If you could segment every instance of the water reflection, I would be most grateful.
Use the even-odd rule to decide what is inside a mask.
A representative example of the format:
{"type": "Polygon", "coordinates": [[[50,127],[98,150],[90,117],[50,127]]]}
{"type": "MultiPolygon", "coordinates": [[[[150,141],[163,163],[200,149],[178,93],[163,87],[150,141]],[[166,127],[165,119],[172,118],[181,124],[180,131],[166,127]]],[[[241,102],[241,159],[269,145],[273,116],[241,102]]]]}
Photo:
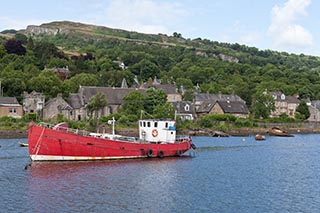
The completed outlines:
{"type": "Polygon", "coordinates": [[[293,138],[285,138],[269,137],[264,141],[255,141],[253,136],[244,138],[240,137],[219,138],[203,137],[194,137],[193,142],[198,146],[196,157],[103,161],[65,162],[35,162],[25,171],[24,167],[29,161],[27,149],[18,147],[15,141],[0,141],[0,180],[1,196],[0,209],[4,212],[320,212],[320,198],[320,145],[317,134],[297,135],[293,138]]]}

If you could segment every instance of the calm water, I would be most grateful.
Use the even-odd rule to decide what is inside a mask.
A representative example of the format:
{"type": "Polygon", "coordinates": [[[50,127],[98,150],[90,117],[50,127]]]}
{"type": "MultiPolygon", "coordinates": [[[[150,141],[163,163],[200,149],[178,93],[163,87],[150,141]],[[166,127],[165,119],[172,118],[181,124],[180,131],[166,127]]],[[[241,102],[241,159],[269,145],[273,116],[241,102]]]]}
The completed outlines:
{"type": "Polygon", "coordinates": [[[309,134],[305,135],[296,135],[292,138],[267,137],[266,141],[256,142],[253,137],[231,137],[227,138],[193,137],[194,142],[198,148],[195,157],[170,158],[146,160],[131,160],[88,162],[52,162],[34,163],[27,170],[23,169],[29,161],[27,148],[19,147],[18,142],[28,142],[24,139],[0,140],[0,212],[320,212],[320,144],[319,135],[309,134]]]}

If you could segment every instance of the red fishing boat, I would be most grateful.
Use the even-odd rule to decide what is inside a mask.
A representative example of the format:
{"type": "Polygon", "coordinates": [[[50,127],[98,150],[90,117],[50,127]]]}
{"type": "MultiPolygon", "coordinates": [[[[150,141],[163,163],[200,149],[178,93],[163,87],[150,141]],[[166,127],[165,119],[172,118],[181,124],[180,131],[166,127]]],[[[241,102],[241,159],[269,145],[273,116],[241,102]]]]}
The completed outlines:
{"type": "Polygon", "coordinates": [[[113,125],[112,134],[95,133],[91,133],[81,130],[69,129],[66,123],[61,123],[54,126],[46,124],[40,124],[30,123],[28,131],[28,136],[29,152],[30,156],[33,161],[70,160],[97,160],[114,159],[137,158],[167,157],[172,156],[180,156],[191,148],[196,149],[189,136],[176,136],[175,121],[170,121],[149,119],[139,121],[139,138],[120,135],[116,135],[114,131],[114,120],[108,122],[113,125]]]}

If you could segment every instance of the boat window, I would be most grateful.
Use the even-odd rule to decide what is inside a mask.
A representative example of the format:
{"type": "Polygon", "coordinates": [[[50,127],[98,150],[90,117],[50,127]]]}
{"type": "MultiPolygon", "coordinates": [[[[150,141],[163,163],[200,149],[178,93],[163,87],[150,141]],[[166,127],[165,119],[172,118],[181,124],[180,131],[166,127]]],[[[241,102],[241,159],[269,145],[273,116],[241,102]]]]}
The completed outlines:
{"type": "Polygon", "coordinates": [[[139,124],[140,122],[140,127],[142,127],[142,122],[140,120],[139,124]]]}
{"type": "Polygon", "coordinates": [[[156,121],[154,124],[155,129],[156,128],[158,127],[158,123],[156,121]]]}
{"type": "Polygon", "coordinates": [[[147,122],[147,126],[150,127],[151,127],[151,126],[150,122],[147,122]]]}
{"type": "Polygon", "coordinates": [[[168,128],[168,123],[166,121],[165,126],[165,128],[168,128]]]}
{"type": "Polygon", "coordinates": [[[143,127],[146,127],[146,122],[144,120],[143,125],[143,127]]]}

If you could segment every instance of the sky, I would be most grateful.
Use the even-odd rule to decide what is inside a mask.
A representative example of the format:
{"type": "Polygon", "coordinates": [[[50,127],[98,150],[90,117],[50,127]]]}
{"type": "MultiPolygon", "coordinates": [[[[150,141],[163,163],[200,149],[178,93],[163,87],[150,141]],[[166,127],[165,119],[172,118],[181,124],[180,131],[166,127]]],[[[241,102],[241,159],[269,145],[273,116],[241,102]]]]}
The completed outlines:
{"type": "Polygon", "coordinates": [[[160,33],[170,35],[174,32],[181,33],[184,38],[193,39],[197,38],[208,39],[212,41],[243,44],[252,47],[256,47],[262,50],[268,49],[277,51],[300,54],[320,56],[320,0],[314,0],[189,0],[45,0],[34,0],[22,1],[13,0],[1,2],[0,25],[0,31],[7,29],[24,29],[29,25],[37,25],[54,21],[71,21],[139,32],[156,34],[160,33]]]}

